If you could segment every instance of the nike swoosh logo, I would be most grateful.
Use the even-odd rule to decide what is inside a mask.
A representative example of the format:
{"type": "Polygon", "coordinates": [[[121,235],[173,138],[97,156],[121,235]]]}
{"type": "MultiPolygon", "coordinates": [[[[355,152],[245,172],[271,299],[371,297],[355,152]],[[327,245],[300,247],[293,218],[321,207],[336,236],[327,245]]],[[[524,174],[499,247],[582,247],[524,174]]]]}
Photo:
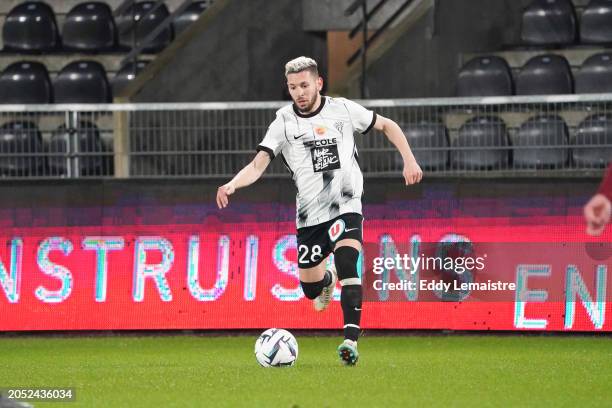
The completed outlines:
{"type": "Polygon", "coordinates": [[[354,308],[355,311],[360,311],[363,309],[359,308],[354,308]]]}
{"type": "Polygon", "coordinates": [[[297,136],[293,136],[294,138],[294,140],[296,140],[302,137],[303,136],[305,136],[308,132],[304,133],[303,133],[297,136]]]}
{"type": "Polygon", "coordinates": [[[345,229],[345,232],[349,232],[355,230],[356,230],[359,228],[358,227],[354,228],[348,229],[349,228],[345,229]]]}

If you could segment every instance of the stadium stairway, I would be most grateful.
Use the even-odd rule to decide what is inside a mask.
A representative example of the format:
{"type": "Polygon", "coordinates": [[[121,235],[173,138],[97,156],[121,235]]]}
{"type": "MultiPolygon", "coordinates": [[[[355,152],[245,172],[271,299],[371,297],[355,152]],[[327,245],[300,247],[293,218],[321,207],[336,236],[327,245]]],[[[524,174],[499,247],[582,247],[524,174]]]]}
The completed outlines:
{"type": "Polygon", "coordinates": [[[283,80],[283,67],[285,62],[300,55],[309,55],[318,60],[324,74],[326,65],[326,41],[322,33],[305,31],[302,26],[303,8],[301,2],[293,0],[216,0],[201,18],[181,34],[174,42],[158,55],[155,61],[147,66],[133,83],[128,86],[123,97],[135,102],[179,102],[279,100],[287,97],[285,84],[283,80]]]}
{"type": "MultiPolygon", "coordinates": [[[[178,39],[158,56],[121,95],[121,100],[140,101],[215,101],[288,99],[282,76],[282,67],[287,60],[302,55],[313,56],[319,63],[319,68],[325,79],[324,93],[336,94],[349,79],[354,81],[355,70],[344,69],[345,61],[359,46],[359,35],[353,40],[348,40],[348,33],[361,19],[359,11],[348,17],[343,13],[354,0],[339,0],[332,2],[325,0],[281,0],[273,2],[254,0],[247,3],[234,0],[217,0],[200,21],[192,26],[189,33],[178,39]],[[195,83],[195,87],[183,87],[189,83],[195,83]]],[[[372,60],[397,41],[408,28],[432,7],[434,0],[415,0],[382,35],[367,57],[372,60]]],[[[387,0],[368,25],[370,30],[379,28],[407,0],[387,0]]],[[[378,2],[369,0],[368,5],[371,9],[378,2]]]]}
{"type": "MultiPolygon", "coordinates": [[[[474,53],[498,50],[503,44],[518,42],[521,11],[529,0],[510,1],[496,0],[456,0],[447,2],[420,0],[414,0],[398,23],[370,45],[367,57],[367,98],[402,98],[447,97],[454,96],[458,59],[461,54],[470,52],[474,53]]],[[[354,98],[360,98],[361,64],[357,61],[349,70],[343,81],[332,85],[332,91],[354,98]]]]}
{"type": "MultiPolygon", "coordinates": [[[[358,33],[353,39],[349,39],[349,32],[355,25],[345,26],[350,20],[346,18],[337,19],[335,23],[330,21],[327,28],[329,68],[330,93],[357,97],[356,90],[361,77],[361,65],[359,58],[349,66],[347,62],[351,55],[362,47],[362,34],[358,33]]],[[[368,23],[369,39],[374,31],[380,28],[384,21],[396,12],[400,13],[396,20],[387,27],[376,40],[372,42],[367,52],[367,67],[371,66],[390,50],[423,18],[431,12],[435,4],[435,0],[414,0],[405,10],[400,11],[403,1],[387,1],[368,23]]],[[[357,12],[352,16],[353,20],[357,16],[357,24],[362,16],[361,12],[357,12]]],[[[368,4],[370,10],[372,5],[368,4]]]]}

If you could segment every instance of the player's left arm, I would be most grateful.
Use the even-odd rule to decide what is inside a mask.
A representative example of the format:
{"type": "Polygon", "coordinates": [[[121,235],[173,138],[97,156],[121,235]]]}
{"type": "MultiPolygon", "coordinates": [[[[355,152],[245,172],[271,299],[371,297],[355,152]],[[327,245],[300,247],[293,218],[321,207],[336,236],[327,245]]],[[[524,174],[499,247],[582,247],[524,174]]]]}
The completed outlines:
{"type": "Polygon", "coordinates": [[[610,223],[612,220],[612,161],[608,166],[606,173],[598,191],[584,207],[584,215],[587,226],[587,234],[594,236],[599,236],[604,232],[606,224],[610,223]]]}
{"type": "Polygon", "coordinates": [[[379,115],[377,115],[373,128],[384,133],[388,139],[397,149],[400,153],[404,161],[403,176],[404,176],[406,185],[418,183],[422,180],[423,173],[414,156],[411,150],[406,137],[397,123],[392,120],[379,115]]]}

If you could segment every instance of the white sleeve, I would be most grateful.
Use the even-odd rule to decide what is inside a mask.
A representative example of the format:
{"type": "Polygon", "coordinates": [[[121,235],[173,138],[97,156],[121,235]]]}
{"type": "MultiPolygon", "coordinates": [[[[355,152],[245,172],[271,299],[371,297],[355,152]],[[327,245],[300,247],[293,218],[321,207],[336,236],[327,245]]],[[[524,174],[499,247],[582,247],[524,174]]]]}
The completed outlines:
{"type": "Polygon", "coordinates": [[[365,135],[374,125],[376,121],[377,116],[375,112],[367,109],[355,102],[348,99],[342,98],[342,100],[346,107],[349,113],[351,122],[355,130],[365,135]]]}
{"type": "Polygon", "coordinates": [[[276,118],[269,126],[264,138],[255,150],[259,151],[264,151],[268,153],[272,159],[280,153],[286,140],[284,119],[278,114],[276,118]]]}

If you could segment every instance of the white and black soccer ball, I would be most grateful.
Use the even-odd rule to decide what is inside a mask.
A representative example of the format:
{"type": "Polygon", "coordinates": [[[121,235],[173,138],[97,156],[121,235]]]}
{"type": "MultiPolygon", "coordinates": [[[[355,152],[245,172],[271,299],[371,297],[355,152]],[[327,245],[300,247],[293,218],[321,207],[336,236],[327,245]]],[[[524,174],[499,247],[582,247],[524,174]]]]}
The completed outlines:
{"type": "Polygon", "coordinates": [[[296,339],[288,330],[272,328],[265,331],[260,335],[255,344],[255,356],[260,365],[264,367],[274,367],[293,366],[297,360],[298,354],[298,345],[296,339]]]}

